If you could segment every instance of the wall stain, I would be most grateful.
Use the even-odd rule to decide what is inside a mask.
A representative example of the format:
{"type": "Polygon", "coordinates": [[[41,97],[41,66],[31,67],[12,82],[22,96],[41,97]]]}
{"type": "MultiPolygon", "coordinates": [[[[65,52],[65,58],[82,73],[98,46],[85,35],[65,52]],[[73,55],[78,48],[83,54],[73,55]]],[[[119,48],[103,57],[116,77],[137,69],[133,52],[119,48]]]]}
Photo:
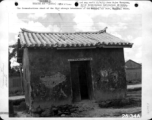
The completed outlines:
{"type": "Polygon", "coordinates": [[[51,76],[44,76],[42,77],[41,75],[40,79],[45,86],[49,88],[53,88],[54,87],[65,81],[66,79],[65,75],[64,75],[59,72],[51,76]]]}
{"type": "Polygon", "coordinates": [[[61,91],[60,91],[63,96],[66,97],[67,97],[67,96],[63,90],[62,89],[61,87],[61,91]]]}
{"type": "Polygon", "coordinates": [[[119,83],[118,78],[118,72],[114,71],[110,68],[106,69],[101,69],[99,73],[101,73],[98,75],[100,75],[99,79],[100,80],[95,83],[99,85],[97,86],[100,87],[101,89],[101,87],[106,90],[114,91],[118,86],[118,81],[119,83]]]}
{"type": "Polygon", "coordinates": [[[32,95],[34,98],[39,97],[41,100],[47,96],[48,91],[46,87],[45,87],[43,83],[39,82],[36,84],[37,83],[33,84],[32,85],[32,95]]]}

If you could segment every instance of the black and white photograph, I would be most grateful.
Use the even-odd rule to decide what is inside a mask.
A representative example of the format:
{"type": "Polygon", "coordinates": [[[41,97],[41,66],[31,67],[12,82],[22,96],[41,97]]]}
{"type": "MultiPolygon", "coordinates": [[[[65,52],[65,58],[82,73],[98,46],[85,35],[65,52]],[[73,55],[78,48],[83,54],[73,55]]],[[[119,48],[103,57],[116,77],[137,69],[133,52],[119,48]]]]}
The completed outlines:
{"type": "Polygon", "coordinates": [[[25,2],[24,0],[20,1],[7,1],[0,2],[0,120],[21,119],[67,119],[83,119],[103,119],[107,118],[112,119],[122,119],[126,118],[135,119],[152,119],[152,89],[151,85],[152,57],[152,44],[151,40],[152,36],[152,2],[144,1],[72,1],[61,1],[41,0],[36,0],[25,2]]]}
{"type": "Polygon", "coordinates": [[[76,13],[48,13],[44,14],[34,13],[18,13],[17,15],[9,14],[15,18],[10,21],[14,23],[9,25],[9,105],[11,112],[9,112],[10,117],[24,117],[22,116],[31,117],[122,117],[123,114],[135,114],[139,117],[141,117],[141,110],[142,68],[142,60],[141,62],[142,54],[142,18],[141,14],[124,14],[76,13]]]}

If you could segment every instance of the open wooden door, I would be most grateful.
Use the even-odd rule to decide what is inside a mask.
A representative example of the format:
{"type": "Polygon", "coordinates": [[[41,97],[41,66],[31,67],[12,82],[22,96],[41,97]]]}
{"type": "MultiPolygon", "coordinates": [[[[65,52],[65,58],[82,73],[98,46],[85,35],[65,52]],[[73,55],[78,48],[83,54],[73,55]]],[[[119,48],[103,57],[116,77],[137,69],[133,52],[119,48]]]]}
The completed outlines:
{"type": "Polygon", "coordinates": [[[93,89],[92,78],[91,74],[92,76],[91,72],[91,68],[90,61],[87,61],[86,66],[87,80],[88,89],[89,99],[93,99],[93,89]]]}
{"type": "Polygon", "coordinates": [[[71,74],[72,88],[72,92],[73,100],[71,101],[76,102],[82,101],[81,100],[80,92],[79,79],[79,74],[78,70],[79,64],[76,62],[70,62],[71,68],[71,74]]]}

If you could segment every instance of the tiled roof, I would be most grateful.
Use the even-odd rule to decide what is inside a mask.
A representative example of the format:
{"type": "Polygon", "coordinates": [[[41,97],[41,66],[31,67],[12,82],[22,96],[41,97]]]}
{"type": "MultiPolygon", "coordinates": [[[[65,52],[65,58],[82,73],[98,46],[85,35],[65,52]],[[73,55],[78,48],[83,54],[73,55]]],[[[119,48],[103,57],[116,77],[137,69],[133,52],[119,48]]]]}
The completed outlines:
{"type": "Polygon", "coordinates": [[[25,29],[20,29],[22,30],[19,34],[19,38],[21,47],[113,47],[111,46],[120,47],[132,47],[133,44],[120,39],[120,38],[114,36],[106,32],[106,28],[103,30],[102,30],[95,32],[79,32],[69,33],[49,32],[38,32],[32,31],[25,29]]]}

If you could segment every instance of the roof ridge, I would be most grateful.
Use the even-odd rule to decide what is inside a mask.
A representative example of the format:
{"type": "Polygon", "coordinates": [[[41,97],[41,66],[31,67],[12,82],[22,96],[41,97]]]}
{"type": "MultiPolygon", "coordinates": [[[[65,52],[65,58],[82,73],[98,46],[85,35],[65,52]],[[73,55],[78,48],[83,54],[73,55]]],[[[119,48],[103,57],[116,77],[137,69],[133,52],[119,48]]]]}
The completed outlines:
{"type": "Polygon", "coordinates": [[[20,28],[22,32],[26,32],[39,33],[46,33],[59,34],[78,34],[83,33],[81,34],[85,33],[83,34],[92,33],[105,33],[107,28],[109,27],[105,27],[103,30],[95,31],[81,32],[46,32],[32,31],[24,28],[20,28]]]}
{"type": "Polygon", "coordinates": [[[127,61],[125,62],[131,61],[137,64],[141,65],[141,64],[131,59],[130,59],[127,61]]]}

